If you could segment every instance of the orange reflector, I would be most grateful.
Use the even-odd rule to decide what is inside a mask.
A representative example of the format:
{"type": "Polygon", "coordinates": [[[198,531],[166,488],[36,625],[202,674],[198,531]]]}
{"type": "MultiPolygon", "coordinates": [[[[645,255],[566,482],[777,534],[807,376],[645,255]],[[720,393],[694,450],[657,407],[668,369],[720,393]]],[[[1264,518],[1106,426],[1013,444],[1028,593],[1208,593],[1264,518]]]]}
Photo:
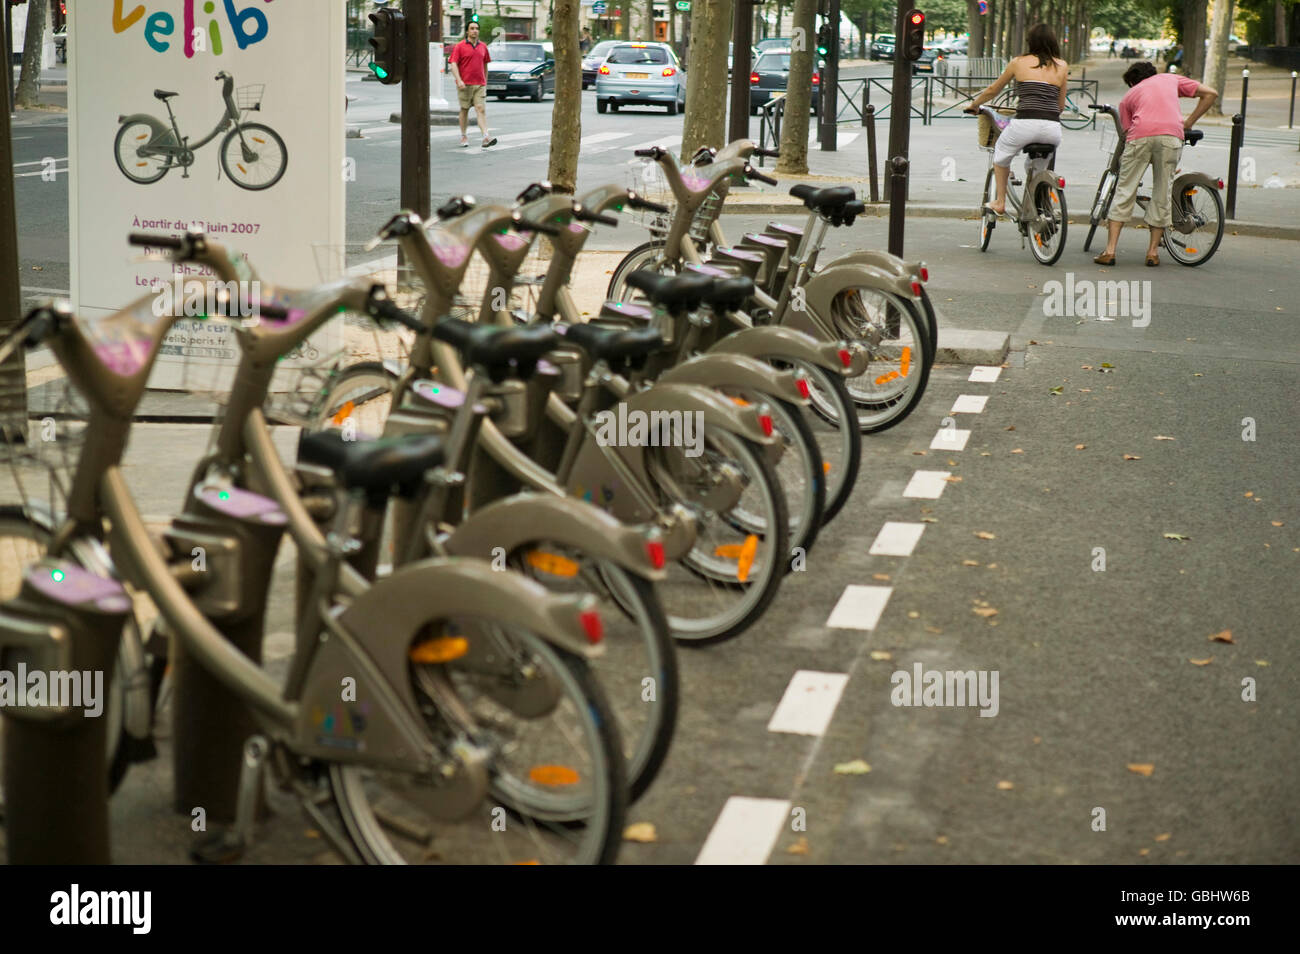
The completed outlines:
{"type": "Polygon", "coordinates": [[[148,138],[148,134],[143,134],[135,138],[138,141],[140,141],[148,138]]]}
{"type": "Polygon", "coordinates": [[[549,786],[565,786],[577,784],[580,780],[579,774],[574,770],[566,766],[554,765],[538,765],[530,769],[528,774],[530,779],[540,785],[549,786]]]}
{"type": "Polygon", "coordinates": [[[147,162],[141,162],[137,163],[137,168],[142,168],[147,166],[147,162]]]}
{"type": "Polygon", "coordinates": [[[463,637],[457,637],[446,636],[432,639],[411,648],[409,652],[409,657],[412,662],[429,664],[444,663],[465,656],[469,650],[468,640],[463,637]]]}
{"type": "Polygon", "coordinates": [[[877,385],[882,385],[901,376],[898,371],[890,371],[890,372],[877,378],[874,383],[877,385]]]}
{"type": "Polygon", "coordinates": [[[737,397],[731,397],[731,400],[737,405],[742,407],[746,407],[750,406],[750,402],[744,399],[737,397]]]}
{"type": "Polygon", "coordinates": [[[1191,254],[1196,254],[1199,250],[1195,248],[1188,247],[1184,250],[1191,254]]]}
{"type": "Polygon", "coordinates": [[[829,473],[832,465],[829,461],[823,461],[823,467],[824,473],[829,473]]]}
{"type": "Polygon", "coordinates": [[[1198,190],[1195,188],[1190,188],[1186,190],[1185,195],[1189,197],[1196,195],[1198,190]]]}
{"type": "Polygon", "coordinates": [[[721,545],[715,548],[715,555],[727,559],[736,559],[738,564],[737,569],[737,578],[739,582],[746,582],[756,554],[758,540],[757,536],[750,534],[743,544],[731,544],[721,545]]]}
{"type": "Polygon", "coordinates": [[[265,144],[266,140],[264,138],[260,138],[253,136],[255,137],[250,137],[256,142],[260,144],[265,144]]]}
{"type": "Polygon", "coordinates": [[[247,169],[241,164],[237,163],[238,168],[240,169],[241,173],[247,173],[247,169]]]}
{"type": "Polygon", "coordinates": [[[513,863],[516,865],[539,865],[542,863],[536,859],[531,859],[529,860],[521,861],[513,863]]]}
{"type": "Polygon", "coordinates": [[[579,564],[561,555],[538,550],[526,552],[525,559],[528,564],[539,571],[555,576],[570,577],[576,576],[579,571],[579,564]]]}
{"type": "Polygon", "coordinates": [[[652,565],[656,569],[662,569],[666,563],[665,548],[661,541],[655,540],[646,542],[646,551],[652,565]]]}
{"type": "Polygon", "coordinates": [[[584,611],[578,615],[589,643],[596,645],[603,639],[603,622],[598,611],[593,609],[584,611]]]}
{"type": "Polygon", "coordinates": [[[355,402],[349,400],[331,419],[332,423],[336,425],[342,425],[355,409],[355,402]]]}
{"type": "Polygon", "coordinates": [[[899,373],[901,377],[907,377],[910,365],[910,356],[911,348],[906,346],[902,348],[900,363],[900,369],[899,373]]]}

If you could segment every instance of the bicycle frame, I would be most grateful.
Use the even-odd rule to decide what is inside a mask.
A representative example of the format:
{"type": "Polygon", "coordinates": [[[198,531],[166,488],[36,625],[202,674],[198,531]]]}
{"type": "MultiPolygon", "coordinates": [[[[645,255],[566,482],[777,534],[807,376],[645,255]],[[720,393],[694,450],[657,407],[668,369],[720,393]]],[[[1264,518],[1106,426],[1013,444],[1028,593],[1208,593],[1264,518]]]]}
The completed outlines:
{"type": "Polygon", "coordinates": [[[204,147],[222,133],[240,122],[241,112],[233,100],[233,79],[223,73],[224,79],[222,96],[225,103],[225,112],[212,131],[195,143],[190,143],[180,130],[169,100],[162,101],[168,112],[167,126],[150,114],[141,113],[118,116],[119,126],[135,122],[147,125],[153,130],[149,144],[138,149],[141,155],[161,156],[176,160],[182,165],[189,164],[180,160],[204,147]]]}

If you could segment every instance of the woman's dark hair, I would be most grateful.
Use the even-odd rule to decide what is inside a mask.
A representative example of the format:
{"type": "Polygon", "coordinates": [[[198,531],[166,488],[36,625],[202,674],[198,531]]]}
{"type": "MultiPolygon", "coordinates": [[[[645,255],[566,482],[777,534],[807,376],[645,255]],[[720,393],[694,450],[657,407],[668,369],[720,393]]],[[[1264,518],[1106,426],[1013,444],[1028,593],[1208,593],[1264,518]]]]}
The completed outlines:
{"type": "Polygon", "coordinates": [[[1140,61],[1132,65],[1123,75],[1124,82],[1131,88],[1146,79],[1156,75],[1158,72],[1155,66],[1151,62],[1145,61],[1140,61]]]}
{"type": "Polygon", "coordinates": [[[1055,59],[1061,58],[1061,51],[1059,43],[1053,31],[1045,24],[1041,23],[1032,27],[1027,34],[1026,42],[1028,54],[1038,57],[1038,67],[1047,67],[1053,65],[1055,59]]]}

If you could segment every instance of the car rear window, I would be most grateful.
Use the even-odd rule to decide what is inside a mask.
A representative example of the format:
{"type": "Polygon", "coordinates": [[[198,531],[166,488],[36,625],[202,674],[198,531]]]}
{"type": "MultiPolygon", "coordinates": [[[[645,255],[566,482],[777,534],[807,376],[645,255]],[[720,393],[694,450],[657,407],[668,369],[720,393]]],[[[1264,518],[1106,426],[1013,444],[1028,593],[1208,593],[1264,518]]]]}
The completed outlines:
{"type": "Polygon", "coordinates": [[[505,43],[490,47],[494,59],[503,61],[526,62],[542,62],[545,58],[543,46],[539,45],[514,43],[505,43]]]}
{"type": "Polygon", "coordinates": [[[617,45],[617,41],[601,41],[591,48],[586,55],[589,57],[596,56],[602,56],[606,55],[617,45]]]}
{"type": "Polygon", "coordinates": [[[790,54],[787,53],[775,54],[768,53],[760,56],[755,65],[755,71],[783,71],[788,72],[790,68],[790,54]]]}
{"type": "Polygon", "coordinates": [[[665,49],[658,47],[646,47],[620,46],[613,50],[607,59],[607,63],[628,65],[639,64],[667,64],[669,60],[665,49]]]}

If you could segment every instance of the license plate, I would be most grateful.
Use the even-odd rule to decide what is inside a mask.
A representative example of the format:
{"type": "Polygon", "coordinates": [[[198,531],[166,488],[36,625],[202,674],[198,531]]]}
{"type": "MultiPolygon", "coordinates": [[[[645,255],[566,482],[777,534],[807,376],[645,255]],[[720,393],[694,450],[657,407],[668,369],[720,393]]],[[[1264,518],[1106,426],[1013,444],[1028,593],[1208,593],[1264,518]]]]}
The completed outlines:
{"type": "Polygon", "coordinates": [[[646,79],[650,78],[650,74],[646,73],[626,73],[625,76],[628,79],[646,79]]]}
{"type": "Polygon", "coordinates": [[[487,92],[504,92],[506,89],[505,85],[489,85],[485,88],[487,92]]]}

